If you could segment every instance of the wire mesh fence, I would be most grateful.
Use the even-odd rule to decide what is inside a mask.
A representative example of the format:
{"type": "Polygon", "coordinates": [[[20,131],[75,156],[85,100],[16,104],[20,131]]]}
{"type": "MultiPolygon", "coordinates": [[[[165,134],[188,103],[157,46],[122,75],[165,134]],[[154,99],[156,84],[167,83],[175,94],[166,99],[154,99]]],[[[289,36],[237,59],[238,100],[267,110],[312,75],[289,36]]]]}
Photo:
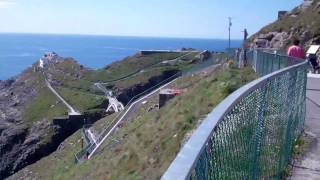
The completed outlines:
{"type": "Polygon", "coordinates": [[[232,94],[216,107],[201,124],[189,140],[184,146],[161,179],[276,179],[280,179],[291,157],[294,142],[298,137],[302,130],[305,117],[305,108],[307,72],[307,63],[302,60],[287,57],[262,51],[248,52],[248,59],[250,64],[255,68],[257,73],[261,75],[267,75],[259,79],[248,84],[232,94]]]}
{"type": "Polygon", "coordinates": [[[263,76],[271,73],[272,72],[279,70],[292,65],[297,64],[304,61],[303,59],[296,58],[287,56],[282,54],[279,54],[279,51],[274,49],[270,50],[271,49],[254,49],[247,51],[247,60],[248,62],[258,74],[259,76],[263,76]]]}

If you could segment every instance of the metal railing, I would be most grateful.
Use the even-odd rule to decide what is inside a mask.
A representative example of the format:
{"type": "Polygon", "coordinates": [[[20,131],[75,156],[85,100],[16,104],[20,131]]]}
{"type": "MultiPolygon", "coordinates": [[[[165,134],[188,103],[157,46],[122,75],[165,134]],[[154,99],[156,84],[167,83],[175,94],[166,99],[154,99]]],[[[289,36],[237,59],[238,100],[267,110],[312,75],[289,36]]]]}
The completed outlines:
{"type": "Polygon", "coordinates": [[[127,79],[141,72],[142,71],[158,65],[164,62],[164,61],[168,61],[177,60],[189,55],[189,54],[193,53],[193,51],[189,52],[191,51],[186,51],[183,55],[176,57],[172,59],[167,59],[165,60],[161,59],[150,64],[144,66],[130,73],[119,78],[107,81],[106,81],[100,84],[107,84],[116,82],[127,79]]]}
{"type": "Polygon", "coordinates": [[[248,62],[258,74],[258,75],[262,77],[263,76],[292,65],[293,65],[303,61],[299,58],[289,57],[285,55],[279,54],[279,50],[273,49],[252,49],[247,52],[247,58],[248,62]]]}
{"type": "MultiPolygon", "coordinates": [[[[112,121],[102,132],[99,136],[97,140],[97,144],[94,143],[90,143],[80,151],[79,152],[75,154],[75,162],[78,163],[88,158],[88,156],[92,154],[92,153],[100,142],[104,141],[105,137],[110,135],[109,134],[113,131],[112,129],[128,109],[136,100],[145,95],[151,92],[165,84],[172,81],[177,78],[181,76],[189,76],[202,70],[210,66],[217,64],[218,62],[215,58],[208,60],[194,65],[189,69],[183,70],[164,80],[160,82],[154,86],[148,89],[141,93],[136,95],[128,102],[123,111],[118,114],[112,121]]],[[[88,138],[86,133],[81,133],[85,136],[84,138],[86,139],[90,139],[88,138]]],[[[185,56],[186,55],[177,58],[177,59],[185,56]]],[[[187,55],[191,53],[186,54],[187,55]]]]}
{"type": "MultiPolygon", "coordinates": [[[[112,133],[114,127],[118,122],[125,114],[128,110],[134,101],[138,100],[141,97],[150,93],[156,89],[169,82],[181,76],[182,74],[182,72],[177,72],[177,73],[164,80],[153,86],[141,93],[136,95],[128,102],[123,111],[120,112],[107,126],[101,133],[96,140],[97,144],[95,143],[88,143],[86,147],[76,154],[75,155],[75,159],[76,163],[80,162],[81,160],[86,159],[88,155],[90,155],[100,142],[103,142],[106,136],[112,133]]],[[[88,138],[86,135],[86,133],[82,133],[85,135],[85,138],[88,138]]]]}
{"type": "Polygon", "coordinates": [[[257,53],[255,58],[249,56],[249,63],[256,69],[257,73],[264,76],[244,86],[230,95],[215,108],[199,126],[178,154],[162,178],[166,180],[196,179],[280,179],[291,157],[294,142],[298,137],[302,131],[305,117],[306,95],[306,87],[308,63],[300,59],[300,63],[296,64],[298,59],[291,58],[262,51],[253,51],[248,53],[257,53]]]}

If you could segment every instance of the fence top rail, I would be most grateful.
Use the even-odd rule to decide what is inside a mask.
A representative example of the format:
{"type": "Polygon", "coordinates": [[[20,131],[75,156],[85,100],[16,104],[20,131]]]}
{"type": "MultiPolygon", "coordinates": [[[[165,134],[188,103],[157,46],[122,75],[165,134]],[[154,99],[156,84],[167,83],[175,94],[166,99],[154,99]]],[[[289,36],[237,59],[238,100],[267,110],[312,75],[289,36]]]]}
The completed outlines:
{"type": "Polygon", "coordinates": [[[165,173],[161,179],[166,180],[173,179],[178,180],[187,179],[192,171],[201,153],[205,147],[209,139],[212,135],[217,125],[230,110],[244,97],[249,94],[256,89],[262,86],[272,79],[287,72],[295,70],[300,67],[308,64],[307,60],[300,63],[287,67],[269,74],[251,82],[245,85],[230,95],[225,99],[216,107],[213,110],[203,121],[180,151],[165,173]]]}
{"type": "Polygon", "coordinates": [[[266,49],[260,48],[262,49],[257,48],[253,49],[252,49],[248,51],[252,51],[256,50],[262,52],[266,54],[273,55],[280,57],[284,57],[297,60],[302,60],[301,58],[293,57],[291,57],[287,55],[283,54],[279,54],[279,52],[283,52],[279,49],[266,49]]]}

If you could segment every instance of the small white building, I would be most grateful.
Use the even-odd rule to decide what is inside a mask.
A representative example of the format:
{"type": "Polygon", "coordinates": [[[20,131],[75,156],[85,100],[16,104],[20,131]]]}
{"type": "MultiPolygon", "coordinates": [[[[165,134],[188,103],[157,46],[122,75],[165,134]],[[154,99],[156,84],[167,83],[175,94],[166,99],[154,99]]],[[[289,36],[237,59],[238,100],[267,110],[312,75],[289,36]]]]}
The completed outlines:
{"type": "Polygon", "coordinates": [[[39,61],[39,66],[40,68],[44,68],[44,62],[41,57],[39,61]]]}
{"type": "Polygon", "coordinates": [[[47,64],[52,63],[56,63],[58,58],[59,57],[57,53],[53,52],[48,52],[44,54],[42,58],[40,58],[39,62],[39,66],[40,68],[44,68],[47,64]]]}

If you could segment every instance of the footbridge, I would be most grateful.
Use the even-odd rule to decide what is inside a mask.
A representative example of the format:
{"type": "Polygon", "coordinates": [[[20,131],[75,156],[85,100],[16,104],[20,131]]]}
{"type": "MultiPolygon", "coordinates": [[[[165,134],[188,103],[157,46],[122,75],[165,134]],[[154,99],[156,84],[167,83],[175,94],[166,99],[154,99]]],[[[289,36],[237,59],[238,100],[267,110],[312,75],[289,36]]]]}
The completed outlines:
{"type": "Polygon", "coordinates": [[[83,161],[81,160],[89,159],[94,155],[106,139],[111,136],[112,133],[114,133],[119,124],[130,117],[130,115],[140,107],[142,102],[147,98],[157,93],[162,88],[167,86],[172,83],[178,78],[181,76],[181,72],[178,73],[164,80],[156,85],[137,95],[132,98],[127,104],[124,108],[124,110],[117,115],[112,121],[110,124],[108,124],[97,138],[94,137],[90,137],[90,135],[89,131],[84,128],[83,130],[83,134],[87,140],[87,146],[75,155],[75,159],[77,163],[83,161]]]}
{"type": "Polygon", "coordinates": [[[106,111],[108,112],[111,108],[115,111],[113,112],[119,112],[124,110],[124,106],[120,101],[119,102],[115,96],[114,98],[112,91],[107,89],[100,83],[95,83],[94,85],[98,88],[103,92],[104,92],[104,93],[106,97],[109,101],[109,103],[108,107],[106,111]]]}
{"type": "MultiPolygon", "coordinates": [[[[124,108],[124,110],[120,112],[104,130],[96,137],[90,135],[89,128],[83,128],[83,135],[85,136],[86,142],[88,142],[86,147],[76,154],[75,155],[75,159],[76,163],[80,162],[84,160],[89,159],[95,154],[106,139],[111,136],[111,134],[115,132],[116,128],[118,127],[120,123],[130,118],[131,114],[135,112],[140,107],[142,102],[146,100],[149,97],[159,92],[162,88],[166,87],[175,81],[181,76],[189,76],[195,73],[198,73],[203,71],[207,71],[208,67],[218,68],[219,66],[216,61],[212,60],[213,61],[206,61],[198,64],[189,70],[179,72],[168,78],[160,82],[154,86],[139,94],[133,97],[127,104],[124,108]]],[[[105,94],[113,94],[105,88],[105,94]]],[[[191,52],[186,54],[175,59],[178,59],[185,56],[190,54],[191,52]]],[[[103,89],[102,83],[96,85],[101,87],[103,89]]]]}
{"type": "MultiPolygon", "coordinates": [[[[115,112],[119,112],[124,110],[124,108],[123,104],[119,101],[118,101],[116,97],[114,96],[112,91],[105,88],[105,85],[127,79],[145,70],[163,63],[174,62],[183,58],[191,54],[196,52],[200,54],[198,51],[172,51],[168,50],[168,51],[159,50],[156,52],[175,52],[184,53],[184,54],[176,58],[168,60],[164,60],[157,62],[154,63],[150,65],[148,65],[136,71],[125,76],[119,78],[115,80],[110,81],[101,83],[95,83],[94,85],[103,92],[109,101],[109,106],[108,106],[106,111],[108,111],[112,108],[115,112]]],[[[154,50],[150,50],[151,52],[156,51],[154,50]]]]}
{"type": "Polygon", "coordinates": [[[306,105],[306,91],[308,63],[302,59],[297,59],[281,55],[261,49],[259,50],[252,50],[247,53],[248,63],[260,76],[260,78],[244,86],[230,95],[224,100],[205,118],[182,148],[162,177],[163,180],[203,179],[279,179],[283,178],[285,170],[292,157],[292,151],[296,141],[303,131],[306,114],[306,112],[310,107],[306,105]]]}

